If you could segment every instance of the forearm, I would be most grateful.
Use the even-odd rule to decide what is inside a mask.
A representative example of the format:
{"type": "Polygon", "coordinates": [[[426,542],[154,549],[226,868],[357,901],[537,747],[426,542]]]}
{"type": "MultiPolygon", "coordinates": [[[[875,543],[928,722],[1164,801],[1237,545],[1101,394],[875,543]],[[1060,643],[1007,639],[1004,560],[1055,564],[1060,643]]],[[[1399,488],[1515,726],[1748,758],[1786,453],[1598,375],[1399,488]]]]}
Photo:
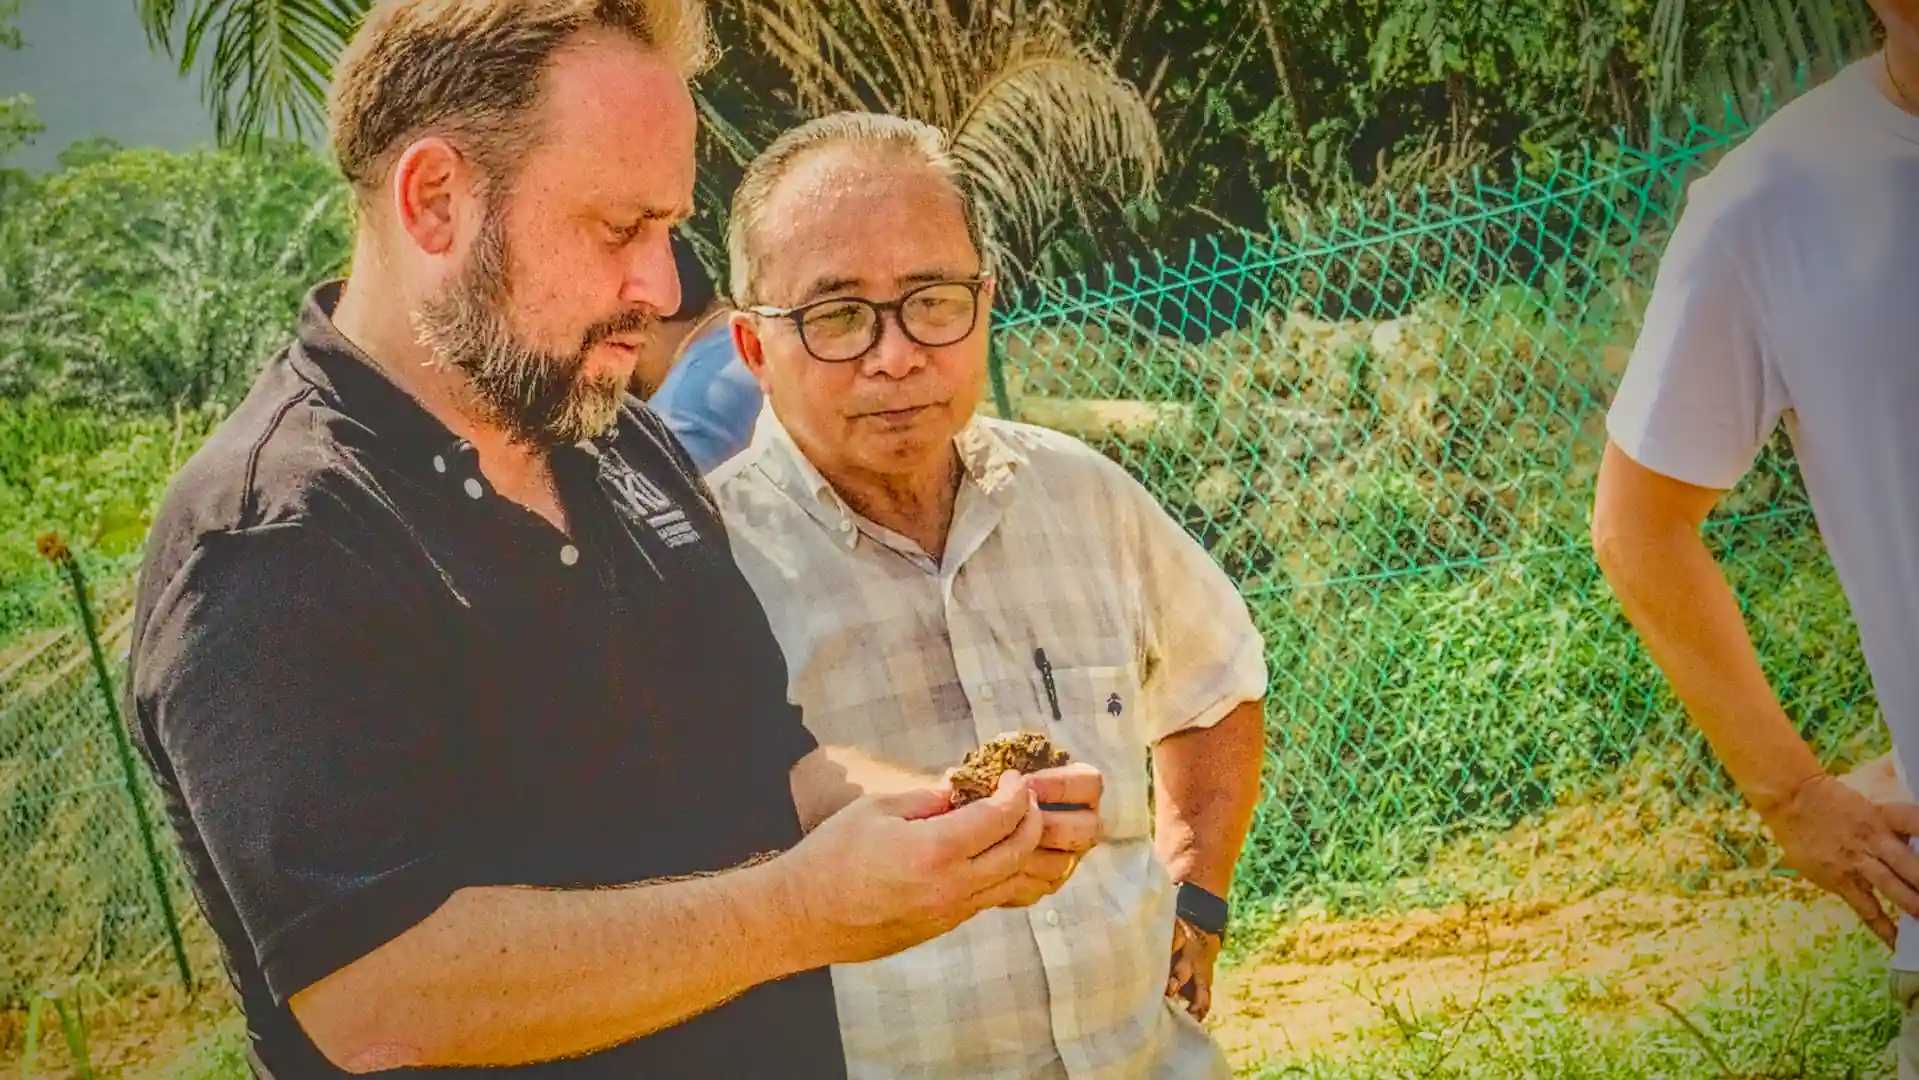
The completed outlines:
{"type": "Polygon", "coordinates": [[[830,962],[830,957],[810,955],[813,944],[790,904],[786,868],[775,859],[716,875],[612,889],[552,890],[511,887],[462,888],[431,916],[389,943],[292,997],[294,1015],[331,1059],[355,1072],[400,1066],[505,1065],[555,1060],[610,1047],[686,1020],[756,985],[830,962]]]}
{"type": "Polygon", "coordinates": [[[1601,566],[1653,658],[1735,782],[1757,808],[1768,809],[1823,771],[1816,757],[1783,710],[1762,669],[1731,588],[1696,528],[1680,523],[1642,523],[1596,531],[1595,548],[1601,566]]]}
{"type": "Polygon", "coordinates": [[[802,828],[809,832],[820,823],[864,794],[891,794],[940,786],[941,778],[881,761],[849,746],[822,746],[797,762],[791,771],[790,784],[802,828]]]}
{"type": "Polygon", "coordinates": [[[1263,701],[1241,703],[1215,726],[1178,733],[1160,741],[1154,748],[1155,802],[1155,849],[1171,877],[1177,881],[1189,881],[1223,897],[1230,889],[1233,873],[1259,798],[1265,743],[1263,701]]]}

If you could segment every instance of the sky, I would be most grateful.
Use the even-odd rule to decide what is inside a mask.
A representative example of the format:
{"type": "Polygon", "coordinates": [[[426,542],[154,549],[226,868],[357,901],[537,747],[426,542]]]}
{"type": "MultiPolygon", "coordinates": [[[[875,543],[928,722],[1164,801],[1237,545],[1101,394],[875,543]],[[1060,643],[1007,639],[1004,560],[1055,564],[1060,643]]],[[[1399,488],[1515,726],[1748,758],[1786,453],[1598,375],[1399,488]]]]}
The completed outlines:
{"type": "Polygon", "coordinates": [[[184,149],[213,142],[213,123],[200,98],[198,74],[180,78],[172,61],[150,51],[132,0],[23,0],[17,24],[26,42],[20,52],[0,51],[0,97],[23,92],[35,97],[35,110],[46,128],[32,144],[11,154],[7,165],[39,172],[54,167],[59,151],[73,140],[106,134],[126,145],[184,149]]]}

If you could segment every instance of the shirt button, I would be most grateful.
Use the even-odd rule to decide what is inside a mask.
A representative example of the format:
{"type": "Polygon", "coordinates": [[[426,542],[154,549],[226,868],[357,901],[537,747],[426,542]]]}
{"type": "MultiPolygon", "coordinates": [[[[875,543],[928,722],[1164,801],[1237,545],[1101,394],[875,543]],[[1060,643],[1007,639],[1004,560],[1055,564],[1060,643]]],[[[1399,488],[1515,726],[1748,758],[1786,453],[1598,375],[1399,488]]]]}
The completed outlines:
{"type": "Polygon", "coordinates": [[[1046,922],[1049,927],[1058,927],[1060,922],[1060,917],[1057,910],[1048,910],[1044,917],[1046,922]]]}
{"type": "Polygon", "coordinates": [[[464,483],[464,489],[470,498],[477,500],[483,497],[483,487],[477,479],[469,477],[464,483]]]}
{"type": "Polygon", "coordinates": [[[995,695],[994,687],[990,684],[986,684],[979,688],[978,695],[982,701],[990,701],[994,699],[995,695]]]}
{"type": "Polygon", "coordinates": [[[579,561],[580,553],[574,545],[568,544],[561,548],[559,555],[561,563],[566,566],[573,566],[579,561]]]}
{"type": "Polygon", "coordinates": [[[846,519],[842,519],[839,524],[839,530],[843,533],[848,533],[852,532],[854,527],[852,522],[846,519]]]}
{"type": "Polygon", "coordinates": [[[447,470],[447,465],[443,455],[435,454],[432,460],[433,467],[437,473],[444,474],[447,470]]]}

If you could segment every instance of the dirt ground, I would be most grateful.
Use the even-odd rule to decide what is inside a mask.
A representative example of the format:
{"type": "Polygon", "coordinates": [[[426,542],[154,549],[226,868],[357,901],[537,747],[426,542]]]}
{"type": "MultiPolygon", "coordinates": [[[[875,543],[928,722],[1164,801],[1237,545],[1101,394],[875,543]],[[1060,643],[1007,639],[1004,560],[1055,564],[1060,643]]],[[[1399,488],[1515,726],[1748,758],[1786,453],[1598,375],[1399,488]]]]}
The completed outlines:
{"type": "Polygon", "coordinates": [[[1757,955],[1800,948],[1853,922],[1845,905],[1796,885],[1742,896],[1684,896],[1611,887],[1571,902],[1502,903],[1341,922],[1306,921],[1284,932],[1256,957],[1222,973],[1214,1030],[1233,1063],[1244,1069],[1317,1053],[1337,1056],[1354,1038],[1386,1021],[1388,1005],[1410,1015],[1426,1015],[1494,1005],[1505,997],[1553,979],[1589,979],[1605,993],[1587,1002],[1598,1016],[1611,1008],[1637,1015],[1651,1012],[1662,999],[1682,1007],[1757,955]]]}
{"type": "Polygon", "coordinates": [[[1621,806],[1573,806],[1490,840],[1467,841],[1440,858],[1426,884],[1448,882],[1465,898],[1448,906],[1341,920],[1310,912],[1274,929],[1249,956],[1220,973],[1212,1030],[1242,1072],[1320,1054],[1337,1058],[1389,1021],[1389,1015],[1434,1016],[1486,1007],[1551,980],[1583,980],[1595,990],[1582,1003],[1595,1015],[1643,1016],[1658,1011],[1662,1000],[1682,1009],[1759,955],[1796,951],[1854,923],[1845,905],[1773,867],[1756,816],[1738,809],[1688,810],[1662,805],[1655,792],[1630,811],[1621,806]]]}

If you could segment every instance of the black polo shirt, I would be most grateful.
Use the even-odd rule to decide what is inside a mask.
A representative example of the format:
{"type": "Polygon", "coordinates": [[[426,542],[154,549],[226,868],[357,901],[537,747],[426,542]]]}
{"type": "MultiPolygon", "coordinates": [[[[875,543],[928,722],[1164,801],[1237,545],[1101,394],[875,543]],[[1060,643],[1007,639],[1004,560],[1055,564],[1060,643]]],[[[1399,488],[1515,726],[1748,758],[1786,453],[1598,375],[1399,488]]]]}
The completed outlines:
{"type": "MultiPolygon", "coordinates": [[[[814,744],[787,698],[784,662],[763,613],[734,564],[712,502],[678,445],[646,408],[630,401],[607,437],[554,452],[553,467],[571,535],[490,490],[473,453],[341,336],[329,319],[341,287],[332,282],[308,297],[294,343],[268,365],[244,401],[175,480],[148,540],[136,613],[128,722],[156,774],[203,909],[220,940],[248,1019],[257,1066],[278,1077],[337,1076],[291,1018],[287,997],[424,920],[457,888],[487,885],[596,887],[727,868],[801,838],[787,773],[814,744]]],[[[679,1026],[582,1059],[500,1072],[561,1077],[842,1075],[843,1065],[829,977],[821,970],[765,986],[679,1026]]]]}

